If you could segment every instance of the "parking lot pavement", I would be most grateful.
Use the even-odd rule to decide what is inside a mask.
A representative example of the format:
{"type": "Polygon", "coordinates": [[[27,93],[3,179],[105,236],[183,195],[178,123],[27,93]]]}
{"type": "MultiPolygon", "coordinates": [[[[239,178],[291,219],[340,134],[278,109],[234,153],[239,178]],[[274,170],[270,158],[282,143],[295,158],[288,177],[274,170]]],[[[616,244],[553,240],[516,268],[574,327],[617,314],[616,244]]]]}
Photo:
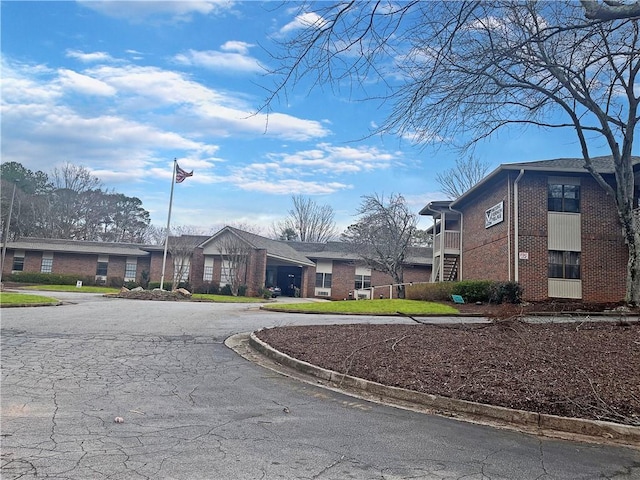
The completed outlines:
{"type": "Polygon", "coordinates": [[[275,374],[241,358],[222,343],[232,333],[254,330],[263,326],[309,322],[396,321],[392,319],[343,318],[277,314],[258,310],[255,306],[151,302],[85,297],[75,297],[72,305],[3,310],[1,342],[2,380],[1,401],[2,479],[300,479],[369,479],[373,478],[470,479],[640,479],[640,454],[637,450],[550,440],[373,404],[275,374]]]}

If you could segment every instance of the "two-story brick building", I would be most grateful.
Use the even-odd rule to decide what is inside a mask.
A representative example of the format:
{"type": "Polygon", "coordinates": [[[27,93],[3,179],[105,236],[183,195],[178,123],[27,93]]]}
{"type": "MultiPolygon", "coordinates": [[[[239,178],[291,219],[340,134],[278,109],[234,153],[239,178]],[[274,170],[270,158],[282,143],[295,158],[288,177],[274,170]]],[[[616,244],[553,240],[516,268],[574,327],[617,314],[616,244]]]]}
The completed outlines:
{"type": "MultiPolygon", "coordinates": [[[[434,235],[432,281],[480,279],[519,282],[523,288],[523,298],[532,301],[554,298],[582,299],[588,302],[615,302],[624,300],[628,251],[621,232],[614,201],[586,170],[582,158],[565,158],[552,160],[501,165],[475,186],[454,201],[431,202],[419,213],[432,216],[434,220],[431,230],[434,235]]],[[[608,156],[592,159],[597,170],[611,185],[615,183],[612,159],[608,156]]],[[[639,206],[638,200],[640,185],[640,157],[633,157],[636,186],[634,205],[639,206]]]]}

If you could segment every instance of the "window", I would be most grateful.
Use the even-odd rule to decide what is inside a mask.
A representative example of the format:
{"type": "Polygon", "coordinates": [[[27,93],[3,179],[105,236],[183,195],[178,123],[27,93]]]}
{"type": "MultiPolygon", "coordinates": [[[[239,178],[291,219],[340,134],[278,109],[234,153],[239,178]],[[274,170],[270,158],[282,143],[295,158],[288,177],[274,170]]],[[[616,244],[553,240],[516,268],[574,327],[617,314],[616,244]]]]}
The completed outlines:
{"type": "Polygon", "coordinates": [[[205,266],[204,269],[203,277],[203,281],[209,281],[209,282],[213,280],[213,266],[205,266]]]}
{"type": "Polygon", "coordinates": [[[214,261],[213,257],[209,256],[206,256],[204,260],[204,262],[203,281],[208,282],[214,281],[213,280],[213,275],[214,261]]]}
{"type": "Polygon", "coordinates": [[[330,273],[316,273],[316,284],[315,286],[319,288],[331,288],[332,274],[330,273]]]}
{"type": "Polygon", "coordinates": [[[548,184],[548,211],[561,212],[580,213],[580,185],[562,184],[548,184]]]}
{"type": "Polygon", "coordinates": [[[127,261],[125,265],[125,271],[124,280],[127,281],[135,281],[136,279],[137,267],[137,261],[135,260],[127,260],[127,261]]]}
{"type": "Polygon", "coordinates": [[[371,287],[371,276],[369,275],[361,275],[357,274],[355,277],[355,289],[357,290],[371,287]]]}
{"type": "Polygon", "coordinates": [[[108,264],[108,262],[102,261],[98,261],[97,264],[96,275],[99,276],[107,276],[108,264]]]}
{"type": "Polygon", "coordinates": [[[580,252],[564,251],[549,251],[548,276],[549,278],[570,279],[581,279],[580,268],[580,252]]]}
{"type": "Polygon", "coordinates": [[[24,261],[25,255],[24,251],[16,251],[14,254],[13,260],[12,271],[23,271],[24,269],[24,261]]]}
{"type": "Polygon", "coordinates": [[[44,254],[41,263],[41,273],[51,273],[52,271],[53,259],[52,255],[48,255],[44,254]]]}

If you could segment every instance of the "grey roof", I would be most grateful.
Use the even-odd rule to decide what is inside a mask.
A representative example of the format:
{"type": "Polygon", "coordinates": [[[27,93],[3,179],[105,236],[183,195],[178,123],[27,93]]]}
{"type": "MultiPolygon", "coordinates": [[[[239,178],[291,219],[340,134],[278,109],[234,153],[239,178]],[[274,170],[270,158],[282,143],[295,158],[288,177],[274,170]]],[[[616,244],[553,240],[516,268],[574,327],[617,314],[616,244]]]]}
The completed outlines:
{"type": "MultiPolygon", "coordinates": [[[[546,160],[506,164],[500,166],[504,169],[514,169],[518,170],[523,168],[529,170],[557,171],[579,173],[589,173],[585,167],[585,162],[583,158],[560,158],[558,159],[546,160]]],[[[612,156],[601,156],[590,159],[596,171],[602,174],[614,174],[614,162],[612,156]]],[[[640,164],[640,156],[632,156],[632,165],[636,165],[640,164]]]]}
{"type": "Polygon", "coordinates": [[[349,243],[332,241],[324,243],[289,241],[286,243],[296,250],[305,254],[307,257],[316,259],[337,260],[356,260],[360,257],[353,252],[352,246],[349,243]]]}
{"type": "Polygon", "coordinates": [[[267,256],[302,264],[303,265],[312,266],[316,265],[311,260],[293,248],[285,242],[271,239],[232,227],[227,226],[201,244],[202,246],[212,240],[223,232],[227,231],[231,232],[243,240],[253,248],[266,250],[267,256]]]}
{"type": "MultiPolygon", "coordinates": [[[[331,241],[324,243],[302,242],[286,242],[291,246],[297,250],[304,253],[307,257],[314,259],[331,260],[349,260],[356,261],[362,258],[354,249],[354,245],[344,242],[331,241]]],[[[406,263],[410,264],[431,265],[432,263],[433,253],[431,247],[410,247],[407,252],[406,263]]]]}
{"type": "Polygon", "coordinates": [[[92,254],[114,255],[123,256],[148,256],[149,252],[145,251],[146,246],[141,244],[115,243],[57,239],[29,238],[21,238],[16,241],[7,243],[7,248],[19,250],[32,250],[54,252],[62,252],[92,254]]]}
{"type": "MultiPolygon", "coordinates": [[[[527,162],[503,164],[488,175],[477,184],[451,203],[451,207],[455,208],[458,204],[463,203],[475,192],[479,190],[488,182],[504,171],[520,170],[545,172],[554,173],[564,173],[591,174],[585,167],[585,163],[583,158],[560,158],[556,159],[527,162]]],[[[594,167],[597,172],[604,175],[609,175],[614,173],[614,164],[612,156],[603,156],[599,157],[593,157],[591,160],[594,167]]],[[[632,156],[632,164],[637,172],[640,165],[640,156],[632,156]]]]}

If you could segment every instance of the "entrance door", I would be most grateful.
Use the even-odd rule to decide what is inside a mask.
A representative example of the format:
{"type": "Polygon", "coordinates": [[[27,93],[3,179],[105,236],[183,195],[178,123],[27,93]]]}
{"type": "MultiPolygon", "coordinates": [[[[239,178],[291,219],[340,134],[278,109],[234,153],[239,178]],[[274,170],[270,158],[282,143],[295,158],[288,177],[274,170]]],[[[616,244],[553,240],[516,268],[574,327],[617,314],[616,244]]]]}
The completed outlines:
{"type": "Polygon", "coordinates": [[[283,295],[292,297],[296,296],[296,290],[300,294],[301,283],[302,279],[302,271],[301,267],[293,267],[279,266],[277,270],[277,284],[281,289],[283,295]]]}

